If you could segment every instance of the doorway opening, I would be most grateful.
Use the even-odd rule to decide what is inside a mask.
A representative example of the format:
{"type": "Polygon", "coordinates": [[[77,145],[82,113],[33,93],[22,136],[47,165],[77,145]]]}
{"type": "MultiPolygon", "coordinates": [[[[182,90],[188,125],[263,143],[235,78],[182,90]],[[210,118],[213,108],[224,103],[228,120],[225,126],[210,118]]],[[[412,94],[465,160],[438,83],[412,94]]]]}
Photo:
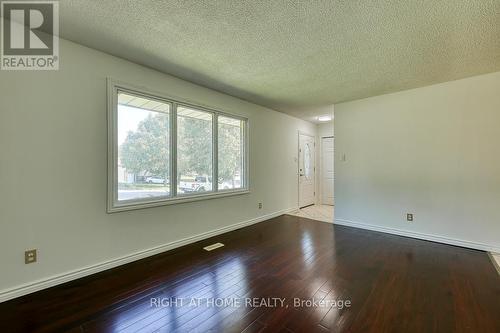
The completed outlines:
{"type": "Polygon", "coordinates": [[[316,138],[313,136],[303,133],[299,133],[298,156],[298,182],[299,186],[298,203],[298,210],[294,211],[288,214],[331,223],[334,221],[334,140],[333,131],[327,127],[322,130],[318,130],[318,134],[316,138]]]}

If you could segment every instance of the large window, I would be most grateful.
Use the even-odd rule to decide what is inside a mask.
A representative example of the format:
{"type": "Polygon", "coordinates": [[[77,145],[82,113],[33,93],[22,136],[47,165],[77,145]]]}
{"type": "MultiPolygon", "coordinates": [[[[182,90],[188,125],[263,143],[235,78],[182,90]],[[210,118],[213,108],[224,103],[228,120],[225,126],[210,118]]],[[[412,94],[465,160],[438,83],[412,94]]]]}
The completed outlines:
{"type": "Polygon", "coordinates": [[[109,81],[109,109],[108,118],[109,132],[108,211],[112,212],[209,198],[244,193],[248,192],[247,143],[247,119],[181,101],[160,96],[109,81]]]}

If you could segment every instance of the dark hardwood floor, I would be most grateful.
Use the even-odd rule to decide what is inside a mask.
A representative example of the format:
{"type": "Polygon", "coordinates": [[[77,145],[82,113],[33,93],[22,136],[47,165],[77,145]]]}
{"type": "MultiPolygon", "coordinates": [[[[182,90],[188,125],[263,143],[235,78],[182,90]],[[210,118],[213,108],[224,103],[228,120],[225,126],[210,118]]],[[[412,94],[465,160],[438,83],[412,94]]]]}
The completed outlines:
{"type": "Polygon", "coordinates": [[[91,276],[0,304],[0,332],[273,332],[500,332],[500,278],[485,252],[329,224],[292,216],[286,215],[91,276]],[[220,241],[226,246],[208,253],[201,247],[220,241]],[[318,302],[298,306],[295,300],[318,302]],[[225,304],[205,304],[206,299],[225,304]],[[202,302],[199,307],[189,302],[202,302]],[[267,301],[267,307],[258,303],[267,301]]]}

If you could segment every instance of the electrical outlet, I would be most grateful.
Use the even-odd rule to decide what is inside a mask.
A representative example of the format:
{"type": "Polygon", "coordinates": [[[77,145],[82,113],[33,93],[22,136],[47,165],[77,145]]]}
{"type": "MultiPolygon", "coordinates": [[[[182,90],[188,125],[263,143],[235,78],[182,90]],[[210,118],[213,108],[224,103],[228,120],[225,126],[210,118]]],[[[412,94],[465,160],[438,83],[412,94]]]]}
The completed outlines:
{"type": "Polygon", "coordinates": [[[262,209],[263,208],[263,204],[261,203],[259,203],[258,206],[259,209],[262,209]]]}
{"type": "Polygon", "coordinates": [[[34,263],[37,261],[37,250],[35,249],[31,249],[33,250],[29,250],[25,251],[25,264],[29,264],[34,263]]]}
{"type": "Polygon", "coordinates": [[[413,222],[414,217],[412,213],[408,213],[406,214],[407,216],[407,221],[409,222],[413,222]]]}

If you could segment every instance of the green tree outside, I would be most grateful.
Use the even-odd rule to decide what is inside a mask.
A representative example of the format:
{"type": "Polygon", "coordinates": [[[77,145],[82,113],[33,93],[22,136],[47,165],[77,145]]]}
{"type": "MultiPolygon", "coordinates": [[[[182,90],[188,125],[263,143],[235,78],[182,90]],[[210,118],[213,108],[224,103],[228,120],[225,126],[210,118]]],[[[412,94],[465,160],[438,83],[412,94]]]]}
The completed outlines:
{"type": "Polygon", "coordinates": [[[140,122],[136,131],[130,131],[120,148],[121,164],[130,172],[137,174],[143,173],[158,176],[163,176],[169,180],[169,144],[170,140],[169,135],[169,115],[162,113],[155,113],[148,115],[145,119],[140,122]]]}
{"type": "MultiPolygon", "coordinates": [[[[120,148],[121,164],[130,173],[163,176],[168,180],[170,175],[169,162],[169,122],[169,114],[155,113],[150,115],[140,122],[136,131],[130,131],[120,148]]],[[[182,176],[191,175],[203,175],[212,176],[212,122],[205,120],[179,116],[177,126],[177,156],[178,182],[182,176]]],[[[241,147],[242,142],[241,127],[222,123],[218,123],[219,173],[219,178],[225,181],[230,181],[234,185],[235,176],[241,173],[242,156],[241,147]]]]}

